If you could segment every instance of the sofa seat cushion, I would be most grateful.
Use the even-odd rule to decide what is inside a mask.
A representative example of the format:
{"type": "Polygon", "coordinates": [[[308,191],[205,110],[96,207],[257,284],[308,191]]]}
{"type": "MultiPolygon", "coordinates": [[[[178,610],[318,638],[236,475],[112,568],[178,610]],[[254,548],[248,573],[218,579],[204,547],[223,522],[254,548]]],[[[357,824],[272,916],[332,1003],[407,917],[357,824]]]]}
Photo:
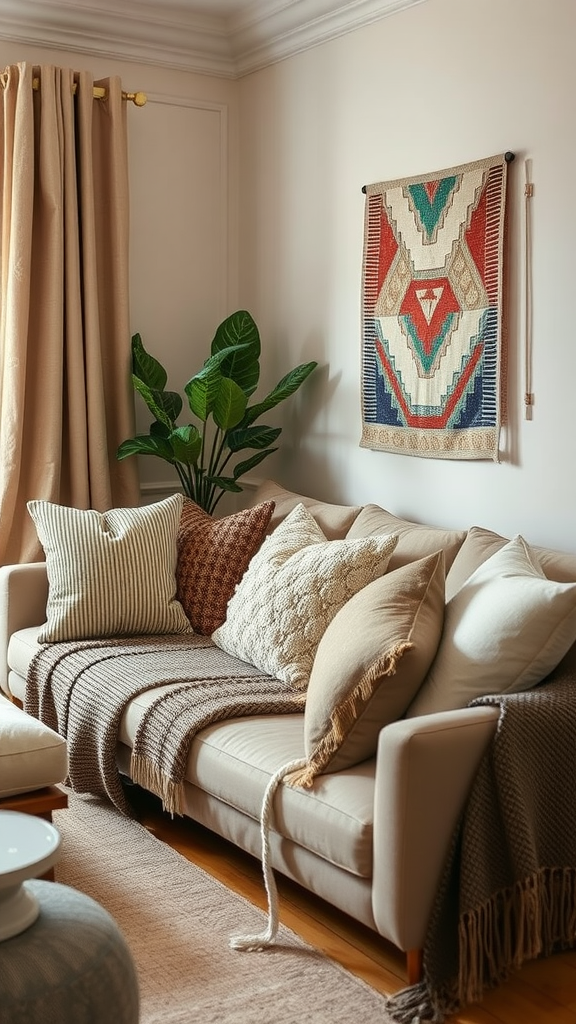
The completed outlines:
{"type": "MultiPolygon", "coordinates": [[[[375,761],[371,759],[347,771],[319,777],[310,790],[296,789],[283,784],[275,796],[271,828],[331,863],[361,877],[370,878],[372,873],[373,820],[375,761]]],[[[303,714],[240,719],[214,725],[200,733],[192,746],[188,770],[188,778],[213,796],[259,820],[266,786],[277,769],[303,753],[303,714]]]]}
{"type": "MultiPolygon", "coordinates": [[[[259,822],[265,789],[272,776],[281,765],[304,755],[304,715],[253,716],[225,721],[203,729],[192,743],[186,773],[187,781],[259,822]]],[[[371,877],[374,785],[375,766],[372,759],[343,773],[322,776],[306,791],[282,785],[274,800],[273,829],[326,860],[361,877],[371,877]]],[[[138,696],[129,703],[121,723],[120,740],[132,748],[138,724],[146,708],[166,688],[161,687],[138,696]]]]}
{"type": "Polygon", "coordinates": [[[0,697],[0,798],[27,792],[53,785],[64,781],[67,774],[67,748],[66,741],[54,731],[26,713],[4,697],[0,697]]]}

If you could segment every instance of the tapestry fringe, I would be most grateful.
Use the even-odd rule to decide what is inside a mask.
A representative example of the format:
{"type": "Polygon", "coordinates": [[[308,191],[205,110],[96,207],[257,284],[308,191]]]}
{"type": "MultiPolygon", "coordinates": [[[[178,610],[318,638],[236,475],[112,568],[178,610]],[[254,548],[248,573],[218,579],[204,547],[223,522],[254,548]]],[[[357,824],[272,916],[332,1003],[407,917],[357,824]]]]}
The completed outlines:
{"type": "Polygon", "coordinates": [[[395,674],[399,662],[403,655],[414,647],[414,643],[407,641],[400,641],[388,653],[384,662],[379,658],[372,666],[364,678],[349,695],[332,713],[330,717],[331,727],[307,760],[304,768],[286,778],[286,783],[292,787],[310,788],[316,776],[322,773],[334,755],[372,697],[377,683],[382,677],[395,674]]]}
{"type": "Polygon", "coordinates": [[[183,803],[184,787],[182,782],[176,783],[163,773],[161,769],[147,758],[133,753],[131,757],[130,768],[131,777],[134,783],[152,792],[162,800],[163,809],[171,814],[183,815],[183,803]]]}

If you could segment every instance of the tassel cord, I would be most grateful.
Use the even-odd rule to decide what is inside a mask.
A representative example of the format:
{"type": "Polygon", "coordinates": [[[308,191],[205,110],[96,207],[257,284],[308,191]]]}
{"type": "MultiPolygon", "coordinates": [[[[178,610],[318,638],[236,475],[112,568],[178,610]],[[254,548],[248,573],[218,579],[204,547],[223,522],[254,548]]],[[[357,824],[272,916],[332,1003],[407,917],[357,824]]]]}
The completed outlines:
{"type": "Polygon", "coordinates": [[[274,796],[279,785],[288,773],[303,768],[306,763],[306,759],[302,758],[288,762],[276,771],[268,783],[263,800],[260,823],[262,850],[262,867],[268,905],[268,921],[266,929],[262,932],[254,935],[238,935],[230,937],[230,946],[235,949],[246,951],[259,951],[274,944],[279,926],[278,892],[270,862],[270,848],[269,835],[274,796]]]}

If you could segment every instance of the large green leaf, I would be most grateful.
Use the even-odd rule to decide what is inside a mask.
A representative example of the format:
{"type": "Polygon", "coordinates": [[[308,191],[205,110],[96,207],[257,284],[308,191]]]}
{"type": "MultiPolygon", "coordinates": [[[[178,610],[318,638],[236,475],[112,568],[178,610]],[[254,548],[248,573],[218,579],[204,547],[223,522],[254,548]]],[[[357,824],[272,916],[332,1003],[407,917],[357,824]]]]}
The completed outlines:
{"type": "Polygon", "coordinates": [[[247,403],[247,397],[240,387],[231,379],[227,377],[221,377],[219,390],[214,403],[213,414],[214,421],[219,428],[226,432],[238,424],[244,415],[247,403]]]}
{"type": "Polygon", "coordinates": [[[205,479],[210,483],[226,491],[237,493],[241,493],[242,489],[235,481],[233,477],[213,476],[207,476],[205,479]]]}
{"type": "Polygon", "coordinates": [[[240,426],[245,427],[253,423],[260,415],[276,406],[296,392],[309,375],[318,366],[317,362],[313,361],[308,363],[301,364],[285,375],[265,399],[253,406],[247,408],[245,415],[240,426]]]}
{"type": "Polygon", "coordinates": [[[117,451],[116,458],[120,460],[132,455],[153,455],[159,457],[168,462],[173,463],[174,457],[172,449],[169,443],[164,439],[148,435],[137,435],[135,438],[128,439],[121,443],[117,451]]]}
{"type": "Polygon", "coordinates": [[[153,420],[150,426],[150,434],[159,438],[166,439],[172,434],[172,428],[157,420],[153,420]]]}
{"type": "Polygon", "coordinates": [[[231,430],[226,439],[227,446],[233,453],[247,448],[262,449],[269,447],[277,439],[283,428],[274,428],[261,425],[259,426],[252,426],[247,428],[231,430]]]}
{"type": "Polygon", "coordinates": [[[255,391],[258,384],[260,372],[259,360],[261,347],[258,329],[250,313],[244,310],[238,310],[225,319],[218,327],[211,345],[211,351],[213,355],[223,350],[233,347],[235,351],[230,353],[222,365],[222,374],[234,380],[248,397],[255,391]],[[243,349],[237,349],[240,344],[243,349]]]}
{"type": "Polygon", "coordinates": [[[194,465],[197,461],[201,451],[202,443],[202,438],[196,426],[192,425],[187,425],[176,428],[171,434],[169,440],[176,460],[182,463],[194,465]]]}
{"type": "Polygon", "coordinates": [[[236,480],[257,466],[266,458],[278,450],[277,448],[270,448],[266,450],[258,452],[248,459],[238,464],[234,467],[233,473],[236,480]]]}
{"type": "Polygon", "coordinates": [[[154,390],[163,391],[167,382],[167,375],[165,370],[159,362],[145,350],[139,333],[137,333],[131,338],[132,358],[132,368],[134,376],[142,381],[154,390]]]}
{"type": "Polygon", "coordinates": [[[181,397],[178,393],[153,390],[140,378],[133,376],[133,384],[136,391],[141,395],[150,411],[158,421],[171,429],[182,409],[183,402],[181,397]]]}
{"type": "Polygon", "coordinates": [[[213,411],[220,390],[223,377],[221,366],[237,349],[236,345],[221,350],[207,359],[199,372],[186,383],[184,390],[188,398],[190,409],[203,423],[213,411]]]}

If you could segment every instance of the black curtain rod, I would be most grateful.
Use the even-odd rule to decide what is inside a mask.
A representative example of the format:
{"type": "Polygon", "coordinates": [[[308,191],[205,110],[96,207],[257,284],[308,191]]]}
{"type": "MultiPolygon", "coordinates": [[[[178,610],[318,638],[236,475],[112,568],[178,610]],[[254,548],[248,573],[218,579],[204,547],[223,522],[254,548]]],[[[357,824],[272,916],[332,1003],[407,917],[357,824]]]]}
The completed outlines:
{"type": "MultiPolygon", "coordinates": [[[[516,154],[510,151],[507,151],[504,156],[506,162],[511,163],[515,158],[516,154]]],[[[361,190],[365,195],[366,191],[366,187],[367,186],[363,185],[361,190]]]]}

